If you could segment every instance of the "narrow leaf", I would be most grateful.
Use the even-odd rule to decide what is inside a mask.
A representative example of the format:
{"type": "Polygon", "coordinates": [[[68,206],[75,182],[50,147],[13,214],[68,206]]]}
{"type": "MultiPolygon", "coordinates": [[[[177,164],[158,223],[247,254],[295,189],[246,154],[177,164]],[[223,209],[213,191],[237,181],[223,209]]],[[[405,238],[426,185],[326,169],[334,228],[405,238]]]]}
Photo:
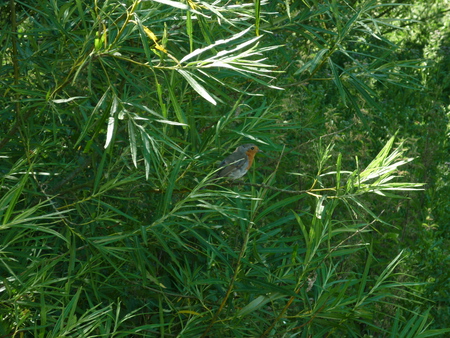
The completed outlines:
{"type": "Polygon", "coordinates": [[[184,70],[178,69],[177,71],[186,79],[193,89],[205,99],[214,105],[218,104],[217,103],[211,95],[207,92],[205,88],[196,81],[189,72],[184,70]]]}

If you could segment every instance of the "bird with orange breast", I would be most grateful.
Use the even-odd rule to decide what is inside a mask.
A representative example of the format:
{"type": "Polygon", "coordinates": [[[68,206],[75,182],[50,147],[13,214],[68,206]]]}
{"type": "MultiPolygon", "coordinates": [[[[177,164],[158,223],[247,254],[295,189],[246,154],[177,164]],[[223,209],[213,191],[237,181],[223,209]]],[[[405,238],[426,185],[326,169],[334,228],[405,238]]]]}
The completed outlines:
{"type": "Polygon", "coordinates": [[[218,178],[225,177],[234,180],[240,178],[246,174],[252,165],[255,155],[259,152],[263,152],[256,145],[252,144],[245,144],[237,147],[235,151],[224,159],[219,165],[219,169],[215,177],[218,178]]]}

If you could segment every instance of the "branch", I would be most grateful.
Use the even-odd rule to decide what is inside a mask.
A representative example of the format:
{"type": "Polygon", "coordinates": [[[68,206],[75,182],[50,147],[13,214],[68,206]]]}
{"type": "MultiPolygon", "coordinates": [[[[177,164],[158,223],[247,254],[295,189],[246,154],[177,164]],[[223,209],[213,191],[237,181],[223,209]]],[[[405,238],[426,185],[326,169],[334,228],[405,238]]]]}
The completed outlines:
{"type": "Polygon", "coordinates": [[[330,191],[336,191],[336,188],[311,189],[303,190],[291,190],[278,188],[264,184],[239,182],[230,182],[227,184],[234,186],[239,185],[254,186],[252,187],[263,188],[268,189],[284,193],[293,194],[304,194],[304,193],[316,196],[317,195],[313,193],[315,192],[330,191]]]}

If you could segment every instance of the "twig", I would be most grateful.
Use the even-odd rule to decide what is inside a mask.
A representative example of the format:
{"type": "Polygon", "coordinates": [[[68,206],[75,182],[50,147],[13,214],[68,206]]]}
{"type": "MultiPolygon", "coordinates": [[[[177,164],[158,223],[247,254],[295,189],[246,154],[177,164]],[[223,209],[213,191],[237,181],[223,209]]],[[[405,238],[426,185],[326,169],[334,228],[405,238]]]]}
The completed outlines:
{"type": "Polygon", "coordinates": [[[291,190],[278,188],[264,184],[254,183],[231,182],[230,182],[229,181],[229,185],[234,185],[232,186],[238,185],[242,185],[251,186],[255,187],[268,189],[284,193],[293,194],[305,194],[303,193],[309,194],[313,194],[314,192],[331,191],[336,191],[336,188],[327,188],[317,189],[297,190],[291,190]]]}

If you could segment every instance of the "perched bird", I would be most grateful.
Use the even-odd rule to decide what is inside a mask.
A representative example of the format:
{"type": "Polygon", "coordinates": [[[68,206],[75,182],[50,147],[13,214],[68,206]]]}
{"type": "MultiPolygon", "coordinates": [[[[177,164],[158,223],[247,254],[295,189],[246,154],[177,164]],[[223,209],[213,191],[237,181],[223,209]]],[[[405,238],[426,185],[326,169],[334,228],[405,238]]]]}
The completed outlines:
{"type": "Polygon", "coordinates": [[[252,144],[245,144],[237,147],[235,151],[224,159],[219,165],[219,170],[215,176],[216,178],[225,177],[232,179],[236,179],[240,178],[245,175],[253,163],[254,157],[257,152],[263,152],[256,145],[252,144]]]}

